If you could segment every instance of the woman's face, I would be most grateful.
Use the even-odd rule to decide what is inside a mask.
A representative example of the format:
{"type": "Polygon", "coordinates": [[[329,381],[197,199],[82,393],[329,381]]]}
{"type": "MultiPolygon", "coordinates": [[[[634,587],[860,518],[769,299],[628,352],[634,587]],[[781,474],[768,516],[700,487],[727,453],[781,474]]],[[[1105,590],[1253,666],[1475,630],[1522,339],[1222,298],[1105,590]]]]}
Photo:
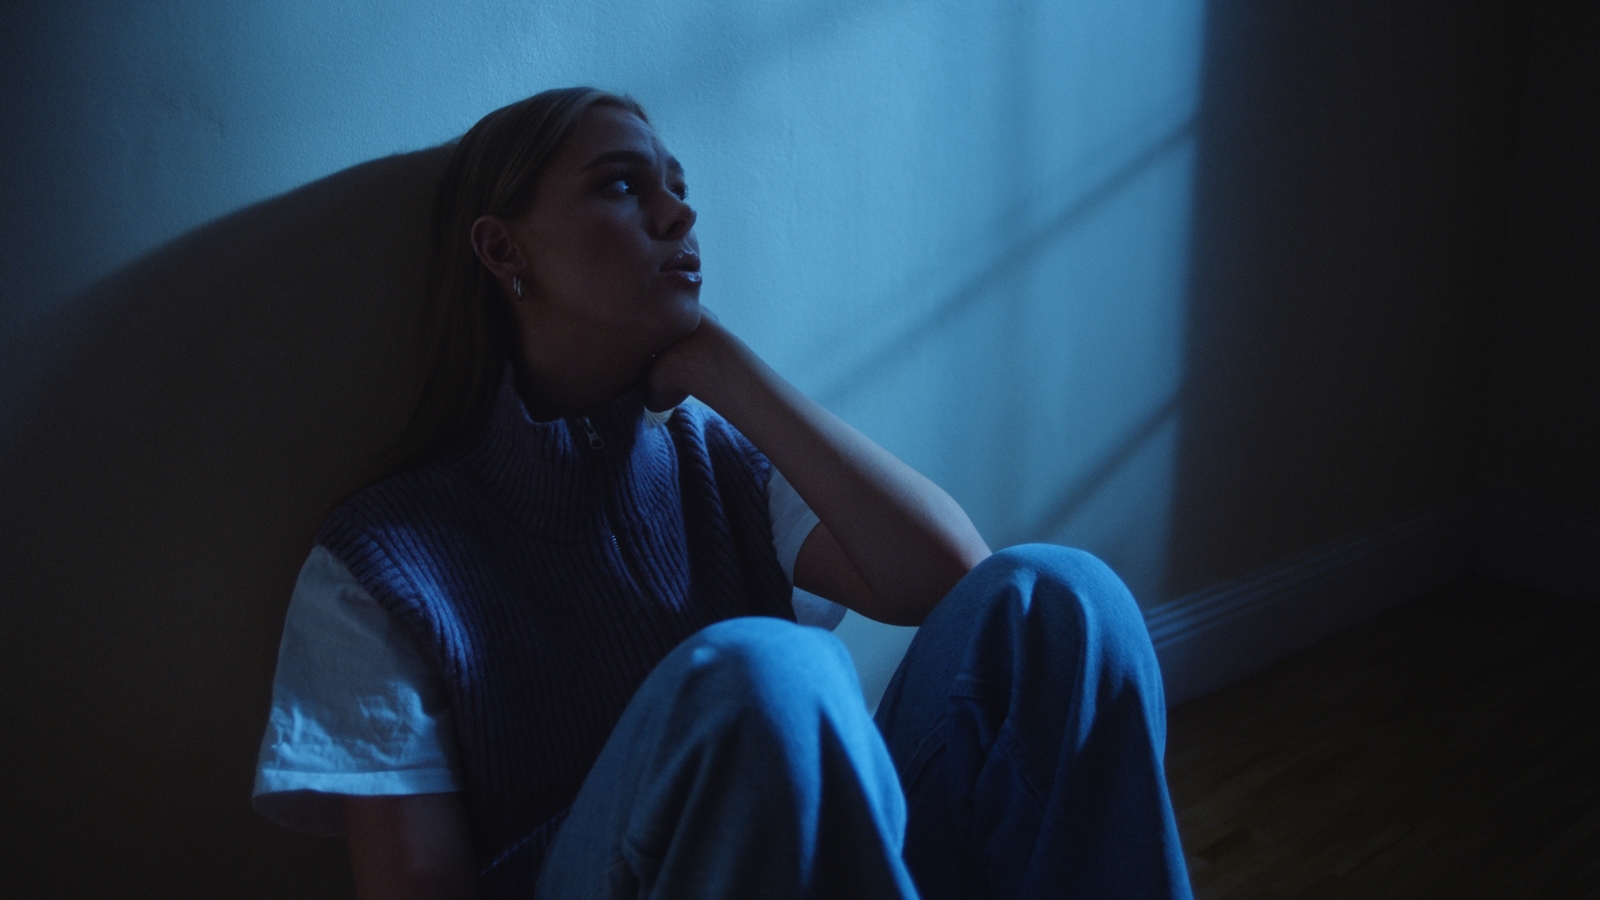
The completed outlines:
{"type": "Polygon", "coordinates": [[[653,354],[692,332],[699,323],[700,264],[693,209],[685,202],[686,188],[682,168],[647,124],[629,111],[598,105],[585,113],[539,178],[531,210],[508,224],[527,264],[522,278],[526,300],[516,303],[527,341],[562,334],[568,339],[592,334],[620,350],[653,354]]]}

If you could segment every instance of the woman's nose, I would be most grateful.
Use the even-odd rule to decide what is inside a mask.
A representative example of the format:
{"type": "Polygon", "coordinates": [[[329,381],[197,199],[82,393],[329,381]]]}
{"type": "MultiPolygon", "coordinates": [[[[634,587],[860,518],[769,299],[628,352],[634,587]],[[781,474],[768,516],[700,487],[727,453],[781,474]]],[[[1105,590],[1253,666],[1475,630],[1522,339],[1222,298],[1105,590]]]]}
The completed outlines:
{"type": "Polygon", "coordinates": [[[656,230],[660,238],[670,240],[680,238],[693,228],[697,218],[697,213],[687,202],[670,193],[664,193],[659,209],[655,217],[656,230]]]}

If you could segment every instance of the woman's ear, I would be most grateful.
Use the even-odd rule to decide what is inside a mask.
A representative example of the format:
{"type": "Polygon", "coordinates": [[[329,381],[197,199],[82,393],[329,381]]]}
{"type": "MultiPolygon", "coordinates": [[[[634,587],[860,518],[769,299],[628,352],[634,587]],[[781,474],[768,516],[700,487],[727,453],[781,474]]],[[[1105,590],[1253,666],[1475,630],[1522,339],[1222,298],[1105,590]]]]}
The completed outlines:
{"type": "Polygon", "coordinates": [[[525,274],[527,263],[508,223],[497,216],[486,215],[477,219],[472,225],[471,234],[472,245],[478,258],[500,281],[505,282],[512,278],[525,274]]]}

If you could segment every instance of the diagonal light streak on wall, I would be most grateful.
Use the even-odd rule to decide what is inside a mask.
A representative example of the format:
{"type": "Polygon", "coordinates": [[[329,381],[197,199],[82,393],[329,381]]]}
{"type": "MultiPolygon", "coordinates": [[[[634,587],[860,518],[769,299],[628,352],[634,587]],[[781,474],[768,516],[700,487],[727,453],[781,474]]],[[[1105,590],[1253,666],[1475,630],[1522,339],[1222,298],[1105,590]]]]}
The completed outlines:
{"type": "Polygon", "coordinates": [[[935,305],[922,319],[883,341],[869,355],[839,372],[815,392],[819,401],[829,405],[843,402],[854,392],[860,390],[905,353],[951,325],[969,307],[993,296],[993,284],[1019,269],[1128,186],[1135,178],[1192,141],[1196,122],[1191,116],[1069,201],[1050,219],[1009,245],[935,305]]]}

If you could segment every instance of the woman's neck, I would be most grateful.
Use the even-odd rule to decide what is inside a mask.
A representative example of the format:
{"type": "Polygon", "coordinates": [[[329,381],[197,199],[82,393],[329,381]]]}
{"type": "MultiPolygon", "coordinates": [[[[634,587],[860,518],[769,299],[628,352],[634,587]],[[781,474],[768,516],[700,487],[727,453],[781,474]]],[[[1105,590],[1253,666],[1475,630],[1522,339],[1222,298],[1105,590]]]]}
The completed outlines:
{"type": "Polygon", "coordinates": [[[597,358],[576,363],[570,361],[562,365],[551,365],[548,360],[527,359],[528,353],[515,366],[515,387],[530,417],[539,422],[592,413],[631,390],[641,381],[649,360],[629,366],[618,365],[616,361],[597,358]]]}

